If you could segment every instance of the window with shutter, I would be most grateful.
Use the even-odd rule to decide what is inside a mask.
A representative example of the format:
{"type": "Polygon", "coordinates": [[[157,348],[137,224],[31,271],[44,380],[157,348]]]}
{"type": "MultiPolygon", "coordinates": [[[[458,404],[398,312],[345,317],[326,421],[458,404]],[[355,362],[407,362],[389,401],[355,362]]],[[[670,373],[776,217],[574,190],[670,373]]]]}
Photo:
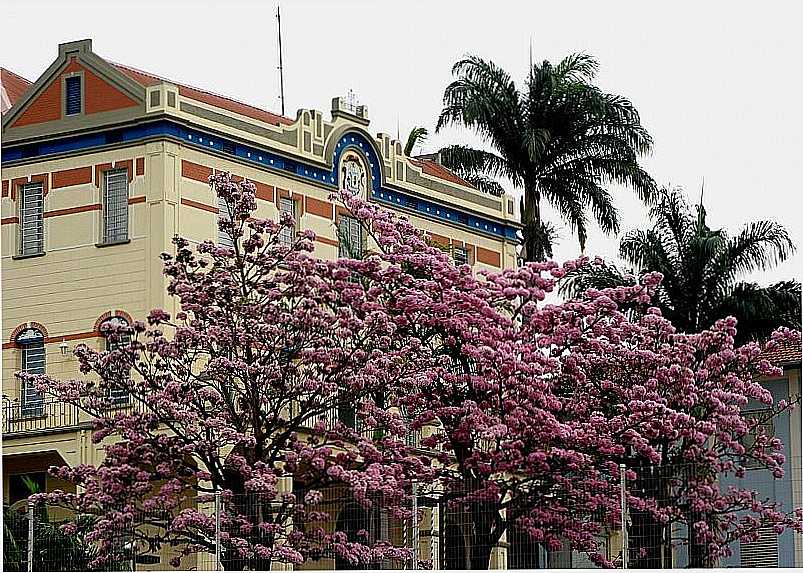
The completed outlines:
{"type": "Polygon", "coordinates": [[[41,183],[33,183],[22,186],[20,192],[20,254],[25,255],[44,253],[43,210],[43,187],[41,183]]]}
{"type": "Polygon", "coordinates": [[[66,107],[65,111],[66,115],[73,115],[81,113],[82,105],[81,84],[81,80],[80,76],[73,76],[65,79],[66,103],[66,107]]]}
{"type": "MultiPolygon", "coordinates": [[[[218,225],[218,245],[223,247],[234,248],[234,243],[233,239],[228,231],[222,229],[218,225]]],[[[222,196],[218,195],[218,221],[225,220],[230,220],[230,216],[226,200],[222,196]]]]}
{"type": "Polygon", "coordinates": [[[104,200],[104,231],[103,242],[108,243],[128,240],[128,193],[128,170],[105,171],[104,200]]]}
{"type": "Polygon", "coordinates": [[[361,259],[363,255],[363,240],[362,227],[359,221],[355,217],[342,216],[339,221],[338,231],[339,235],[339,257],[346,258],[361,259]]]}
{"type": "MultiPolygon", "coordinates": [[[[280,231],[279,235],[280,243],[288,246],[292,245],[295,234],[295,226],[291,227],[283,227],[280,231]]],[[[279,205],[280,215],[283,213],[289,213],[295,220],[295,213],[294,202],[291,198],[283,197],[279,199],[279,205]]]]}
{"type": "Polygon", "coordinates": [[[766,525],[759,528],[758,532],[759,536],[756,541],[740,541],[740,567],[778,567],[778,536],[771,525],[766,525]]]}
{"type": "Polygon", "coordinates": [[[460,266],[465,264],[469,264],[468,248],[456,246],[453,249],[453,256],[454,262],[456,266],[460,266]]]}
{"type": "MultiPolygon", "coordinates": [[[[45,353],[44,336],[38,329],[27,328],[17,336],[16,343],[21,347],[22,355],[22,371],[32,374],[44,374],[46,357],[45,353]]],[[[31,384],[25,379],[21,389],[21,399],[20,412],[22,416],[42,416],[44,411],[44,396],[31,384]]]]}
{"type": "MultiPolygon", "coordinates": [[[[123,388],[109,388],[108,395],[113,406],[124,406],[129,404],[130,398],[129,392],[123,388]]],[[[127,333],[122,335],[117,335],[113,341],[111,337],[106,336],[106,351],[112,352],[126,346],[130,343],[130,337],[127,333]]],[[[104,324],[122,325],[127,326],[128,324],[126,320],[120,317],[114,317],[104,322],[104,324]]],[[[105,332],[103,326],[101,326],[101,332],[105,332]]],[[[130,374],[126,371],[125,375],[126,377],[130,374]]]]}

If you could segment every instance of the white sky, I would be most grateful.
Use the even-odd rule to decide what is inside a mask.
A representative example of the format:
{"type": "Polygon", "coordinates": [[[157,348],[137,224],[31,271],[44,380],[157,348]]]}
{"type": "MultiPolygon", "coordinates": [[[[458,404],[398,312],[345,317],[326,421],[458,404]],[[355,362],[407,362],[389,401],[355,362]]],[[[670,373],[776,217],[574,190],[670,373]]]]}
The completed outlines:
{"type": "MultiPolygon", "coordinates": [[[[328,114],[331,98],[353,89],[362,103],[368,105],[372,131],[395,134],[399,123],[403,139],[413,125],[423,125],[433,131],[452,63],[464,53],[477,54],[502,66],[520,83],[526,74],[530,37],[535,60],[557,60],[571,52],[587,51],[601,62],[599,87],[632,99],[655,140],[655,150],[644,164],[660,184],[682,185],[696,199],[704,176],[710,225],[734,232],[747,220],[771,217],[785,225],[796,243],[803,248],[801,217],[803,186],[803,3],[796,0],[765,2],[612,1],[488,2],[452,1],[359,2],[295,0],[282,3],[287,114],[294,118],[297,107],[317,108],[328,114]]],[[[56,57],[57,43],[90,37],[97,53],[109,59],[278,111],[278,89],[275,2],[214,1],[62,1],[4,0],[2,12],[3,32],[0,36],[0,64],[34,81],[56,57]]],[[[644,209],[629,191],[616,190],[625,230],[644,225],[644,209]]],[[[798,276],[803,255],[799,254],[773,271],[752,278],[762,283],[798,276]]],[[[611,258],[616,253],[617,240],[592,231],[587,252],[611,258]]],[[[454,142],[478,143],[472,136],[452,130],[431,136],[423,152],[454,142]]],[[[556,254],[559,260],[576,256],[579,250],[566,229],[556,254]]]]}

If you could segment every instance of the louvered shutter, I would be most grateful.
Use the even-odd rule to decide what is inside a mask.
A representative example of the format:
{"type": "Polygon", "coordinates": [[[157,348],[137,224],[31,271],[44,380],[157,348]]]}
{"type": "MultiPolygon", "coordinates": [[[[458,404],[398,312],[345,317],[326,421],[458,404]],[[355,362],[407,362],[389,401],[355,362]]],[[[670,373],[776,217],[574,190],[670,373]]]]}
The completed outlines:
{"type": "MultiPolygon", "coordinates": [[[[34,374],[45,374],[45,352],[44,337],[42,333],[35,329],[26,329],[15,339],[22,349],[22,370],[27,373],[34,374]]],[[[21,395],[21,415],[26,416],[42,416],[44,405],[44,397],[35,387],[26,380],[23,383],[21,395]]]]}
{"type": "Polygon", "coordinates": [[[105,171],[104,223],[104,242],[107,243],[128,240],[128,170],[105,171]]]}
{"type": "Polygon", "coordinates": [[[82,102],[81,93],[81,80],[80,76],[65,78],[66,104],[66,115],[73,115],[81,113],[82,102]]]}
{"type": "Polygon", "coordinates": [[[352,218],[350,221],[350,225],[349,244],[353,258],[358,259],[362,258],[363,253],[362,236],[362,227],[359,221],[352,218]]]}
{"type": "MultiPolygon", "coordinates": [[[[234,247],[234,242],[229,232],[219,228],[218,226],[218,245],[225,247],[232,248],[234,247]]],[[[223,220],[229,220],[230,216],[228,210],[228,206],[226,201],[222,196],[218,195],[218,221],[223,220]]]]}
{"type": "MultiPolygon", "coordinates": [[[[115,406],[123,406],[128,404],[130,400],[130,394],[126,389],[120,388],[109,388],[108,393],[111,403],[115,406]]],[[[126,334],[119,336],[117,340],[113,341],[106,337],[106,350],[110,352],[117,350],[130,344],[130,336],[126,334]]],[[[127,326],[128,324],[125,319],[119,317],[115,317],[106,322],[111,323],[119,323],[127,326]]],[[[101,327],[101,332],[103,331],[101,327]]]]}
{"type": "Polygon", "coordinates": [[[761,526],[758,532],[760,537],[755,541],[740,541],[740,567],[778,567],[778,537],[771,525],[761,526]]]}
{"type": "Polygon", "coordinates": [[[43,188],[41,183],[26,184],[21,188],[20,207],[20,253],[24,255],[42,253],[44,249],[43,224],[43,188]]]}
{"type": "Polygon", "coordinates": [[[352,217],[342,216],[339,222],[339,257],[359,259],[362,258],[363,250],[362,226],[358,220],[352,217]]]}
{"type": "MultiPolygon", "coordinates": [[[[283,213],[289,213],[291,217],[295,218],[294,207],[294,203],[292,199],[283,196],[279,201],[280,216],[283,213]]],[[[280,232],[279,238],[281,243],[288,246],[292,245],[295,232],[295,227],[283,227],[280,232]]]]}

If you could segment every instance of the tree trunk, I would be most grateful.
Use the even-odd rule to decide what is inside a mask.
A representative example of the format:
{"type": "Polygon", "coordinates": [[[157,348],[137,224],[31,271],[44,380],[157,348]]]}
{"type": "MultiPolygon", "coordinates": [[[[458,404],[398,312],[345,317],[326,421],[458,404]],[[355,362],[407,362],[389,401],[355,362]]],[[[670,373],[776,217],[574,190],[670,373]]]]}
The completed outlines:
{"type": "Polygon", "coordinates": [[[477,569],[486,570],[490,568],[490,559],[492,551],[501,535],[495,527],[499,512],[499,507],[494,503],[476,501],[472,503],[471,512],[473,531],[469,553],[469,562],[471,569],[477,569]]]}
{"type": "Polygon", "coordinates": [[[546,260],[546,251],[545,246],[542,241],[541,232],[540,197],[534,188],[530,187],[525,187],[523,202],[523,210],[522,217],[524,240],[524,248],[525,260],[529,262],[539,262],[546,260]]]}
{"type": "Polygon", "coordinates": [[[494,544],[483,543],[475,539],[471,546],[469,560],[471,570],[488,570],[490,567],[490,559],[494,544]]]}

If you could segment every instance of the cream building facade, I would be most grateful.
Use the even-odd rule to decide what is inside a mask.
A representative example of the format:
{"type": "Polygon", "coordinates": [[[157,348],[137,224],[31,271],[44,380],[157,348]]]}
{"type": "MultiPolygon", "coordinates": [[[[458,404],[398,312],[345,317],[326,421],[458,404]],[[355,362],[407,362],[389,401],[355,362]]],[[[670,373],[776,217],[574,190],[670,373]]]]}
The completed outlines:
{"type": "Polygon", "coordinates": [[[329,119],[317,110],[301,109],[293,120],[230,99],[108,61],[94,53],[90,39],[59,45],[57,59],[32,85],[4,71],[2,138],[2,212],[3,468],[4,500],[14,502],[26,496],[21,476],[32,476],[45,490],[70,487],[44,474],[50,465],[100,462],[102,451],[90,441],[89,420],[73,408],[20,385],[16,371],[45,372],[59,379],[80,376],[72,350],[78,342],[105,349],[101,328],[105,320],[141,320],[151,308],[176,309],[167,294],[159,253],[172,250],[171,238],[179,234],[193,241],[217,240],[218,203],[209,186],[208,176],[226,170],[257,185],[258,216],[276,218],[282,210],[293,212],[297,228],[316,231],[316,254],[331,259],[354,247],[339,240],[343,233],[358,233],[345,211],[330,199],[330,193],[345,186],[408,217],[433,240],[476,269],[499,270],[517,265],[518,208],[512,197],[488,195],[477,190],[433,160],[405,157],[400,142],[383,133],[371,135],[368,109],[335,97],[329,119]]]}

